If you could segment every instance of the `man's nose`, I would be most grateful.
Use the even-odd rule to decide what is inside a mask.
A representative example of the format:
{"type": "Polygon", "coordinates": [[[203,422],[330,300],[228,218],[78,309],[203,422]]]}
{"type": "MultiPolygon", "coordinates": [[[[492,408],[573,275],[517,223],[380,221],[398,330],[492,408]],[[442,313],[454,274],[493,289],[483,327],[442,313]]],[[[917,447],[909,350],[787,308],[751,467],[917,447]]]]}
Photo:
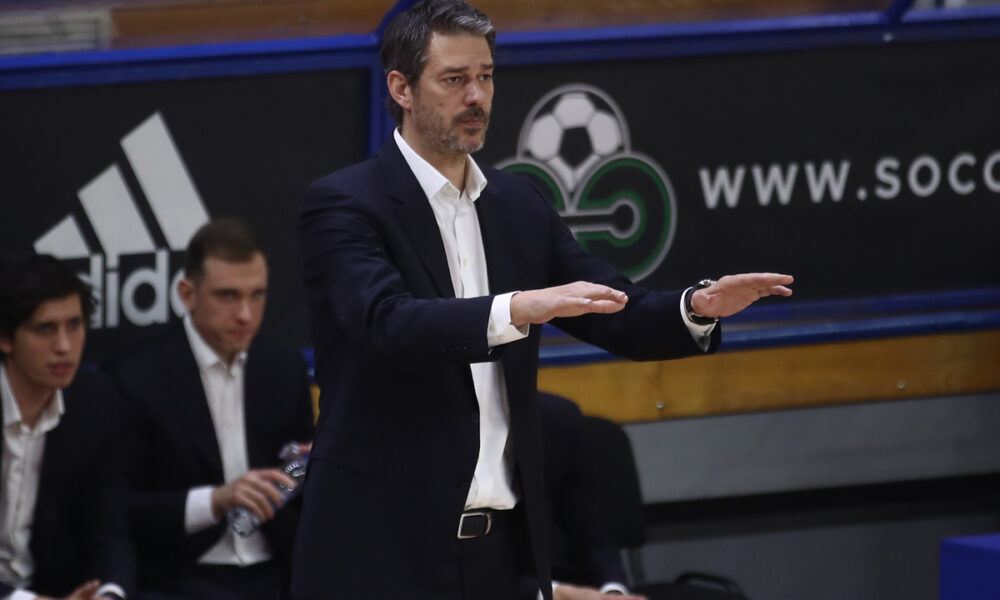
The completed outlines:
{"type": "Polygon", "coordinates": [[[56,351],[62,353],[68,353],[72,347],[72,342],[68,331],[64,328],[60,328],[56,335],[55,346],[56,351]]]}
{"type": "Polygon", "coordinates": [[[486,97],[486,93],[483,87],[483,83],[479,81],[472,81],[466,88],[465,105],[472,106],[481,105],[486,97]]]}
{"type": "Polygon", "coordinates": [[[237,309],[236,315],[237,319],[243,322],[249,321],[252,314],[252,310],[251,305],[249,299],[244,299],[239,302],[237,309]]]}

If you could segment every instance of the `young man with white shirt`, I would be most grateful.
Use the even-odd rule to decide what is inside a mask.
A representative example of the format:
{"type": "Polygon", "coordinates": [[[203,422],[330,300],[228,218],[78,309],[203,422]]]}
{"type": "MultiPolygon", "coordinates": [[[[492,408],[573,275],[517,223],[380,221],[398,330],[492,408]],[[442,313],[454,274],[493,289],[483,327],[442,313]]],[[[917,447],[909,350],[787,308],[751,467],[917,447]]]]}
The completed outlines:
{"type": "Polygon", "coordinates": [[[185,277],[178,282],[178,294],[190,313],[165,335],[107,365],[125,400],[123,410],[128,451],[129,514],[139,552],[140,589],[190,599],[232,599],[277,600],[286,588],[291,540],[297,524],[298,505],[284,506],[277,485],[294,487],[296,483],[277,469],[279,451],[288,441],[307,443],[312,437],[311,397],[304,358],[296,350],[256,339],[265,308],[268,283],[266,257],[258,237],[240,220],[220,219],[206,224],[193,237],[187,250],[185,277]],[[243,538],[227,525],[227,513],[242,506],[264,523],[258,530],[243,538]]]}
{"type": "Polygon", "coordinates": [[[7,600],[49,599],[62,596],[68,600],[125,599],[134,577],[134,563],[124,516],[124,486],[120,469],[113,384],[95,372],[78,372],[86,335],[86,325],[94,306],[90,290],[68,267],[52,257],[32,254],[0,264],[0,441],[0,598],[7,600]]]}
{"type": "Polygon", "coordinates": [[[317,380],[322,391],[320,419],[303,500],[303,525],[297,537],[292,589],[295,600],[324,600],[331,597],[425,600],[509,600],[517,596],[521,575],[534,573],[544,598],[551,596],[539,420],[535,404],[540,324],[547,322],[616,354],[638,360],[677,358],[715,350],[721,337],[717,317],[732,315],[766,294],[791,295],[789,276],[769,274],[736,275],[669,293],[636,287],[609,265],[585,253],[550,205],[526,179],[477,164],[470,155],[483,145],[492,107],[495,30],[487,17],[461,0],[429,0],[402,12],[385,30],[381,54],[389,94],[388,107],[400,126],[375,157],[315,181],[308,189],[300,217],[305,279],[314,335],[317,380]]]}

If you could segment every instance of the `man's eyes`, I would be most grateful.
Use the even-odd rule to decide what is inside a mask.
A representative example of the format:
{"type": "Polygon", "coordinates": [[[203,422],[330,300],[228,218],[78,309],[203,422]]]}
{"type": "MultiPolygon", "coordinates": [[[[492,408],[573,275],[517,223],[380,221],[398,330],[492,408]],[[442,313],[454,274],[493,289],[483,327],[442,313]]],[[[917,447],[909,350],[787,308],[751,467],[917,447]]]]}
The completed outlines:
{"type": "Polygon", "coordinates": [[[215,297],[221,301],[232,302],[238,301],[246,297],[252,300],[260,300],[266,297],[266,290],[255,290],[251,292],[246,296],[239,292],[226,290],[227,291],[219,291],[214,294],[215,297]]]}
{"type": "MultiPolygon", "coordinates": [[[[37,335],[46,336],[55,335],[59,329],[59,323],[46,322],[37,325],[32,329],[37,335]]],[[[71,333],[83,327],[83,319],[72,319],[65,322],[65,327],[66,331],[71,333]]]]}
{"type": "MultiPolygon", "coordinates": [[[[463,76],[449,76],[451,77],[446,77],[442,80],[448,84],[455,84],[463,82],[466,78],[463,76]]],[[[492,73],[485,73],[477,76],[480,81],[490,81],[494,78],[492,73]]]]}

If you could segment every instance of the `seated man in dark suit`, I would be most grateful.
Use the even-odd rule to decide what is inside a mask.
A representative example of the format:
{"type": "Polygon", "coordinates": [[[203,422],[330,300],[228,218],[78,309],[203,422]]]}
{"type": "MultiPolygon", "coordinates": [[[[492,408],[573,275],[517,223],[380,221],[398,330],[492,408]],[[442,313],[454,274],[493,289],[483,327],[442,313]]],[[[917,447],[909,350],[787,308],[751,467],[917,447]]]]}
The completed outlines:
{"type": "Polygon", "coordinates": [[[89,288],[66,266],[50,256],[31,255],[0,265],[0,462],[0,596],[4,600],[62,597],[72,600],[124,599],[134,576],[134,562],[124,515],[124,488],[120,468],[113,384],[97,373],[78,372],[88,319],[95,305],[89,288]]]}
{"type": "MultiPolygon", "coordinates": [[[[619,550],[602,541],[595,525],[603,517],[586,475],[580,467],[590,461],[586,455],[589,445],[581,439],[583,416],[576,404],[565,398],[539,391],[538,403],[543,439],[543,456],[547,498],[549,502],[549,545],[552,553],[553,599],[558,600],[598,600],[602,598],[617,598],[621,600],[644,600],[644,596],[630,595],[626,585],[626,576],[619,550]]],[[[526,577],[522,582],[520,600],[534,600],[540,597],[537,581],[526,577]]]]}
{"type": "Polygon", "coordinates": [[[179,295],[190,313],[162,337],[107,366],[122,394],[127,449],[128,511],[139,554],[140,588],[192,600],[204,598],[277,600],[287,585],[290,549],[298,519],[297,503],[285,507],[276,485],[295,486],[291,479],[275,468],[282,446],[291,441],[306,442],[314,435],[306,362],[296,350],[255,339],[264,311],[268,277],[264,249],[255,234],[240,220],[214,220],[193,235],[187,250],[185,277],[178,284],[179,295]],[[248,536],[237,535],[227,524],[227,514],[242,506],[264,524],[248,536]]]}

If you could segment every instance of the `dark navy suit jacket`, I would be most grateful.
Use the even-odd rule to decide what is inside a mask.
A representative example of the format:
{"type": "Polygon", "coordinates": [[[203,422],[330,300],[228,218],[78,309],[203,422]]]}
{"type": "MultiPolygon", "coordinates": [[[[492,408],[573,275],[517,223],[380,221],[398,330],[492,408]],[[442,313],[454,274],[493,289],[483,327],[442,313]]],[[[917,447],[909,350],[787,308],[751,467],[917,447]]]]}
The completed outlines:
{"type": "MultiPolygon", "coordinates": [[[[134,583],[135,565],[125,517],[125,497],[121,466],[114,386],[102,374],[81,370],[63,394],[65,411],[57,427],[47,433],[29,546],[35,569],[30,590],[40,594],[55,597],[64,597],[91,578],[118,584],[129,594],[134,583]]],[[[13,590],[0,581],[0,598],[13,590]]],[[[4,431],[0,428],[0,445],[4,431]]]]}
{"type": "MultiPolygon", "coordinates": [[[[297,539],[292,591],[298,600],[336,597],[429,599],[454,596],[455,576],[452,569],[456,532],[478,456],[478,409],[469,363],[502,360],[510,412],[510,445],[530,535],[528,561],[544,588],[549,576],[540,429],[535,400],[540,327],[532,326],[528,338],[491,349],[487,346],[486,329],[493,296],[456,300],[439,231],[430,204],[392,139],[375,157],[316,181],[307,192],[300,218],[306,284],[317,359],[317,379],[322,392],[320,418],[304,495],[302,525],[297,539]]],[[[488,183],[476,204],[485,252],[491,294],[534,289],[581,280],[607,283],[629,293],[628,308],[615,315],[593,315],[552,322],[570,334],[627,357],[646,361],[701,353],[679,315],[680,292],[658,293],[635,287],[605,263],[585,253],[542,195],[524,178],[483,167],[488,183]]]]}
{"type": "MultiPolygon", "coordinates": [[[[106,365],[121,392],[124,436],[127,451],[128,515],[138,550],[140,585],[147,585],[172,576],[190,566],[220,538],[227,526],[225,521],[188,537],[185,532],[184,520],[186,496],[191,487],[225,484],[220,452],[201,377],[182,324],[177,324],[161,337],[106,365]]],[[[244,411],[249,465],[251,469],[277,467],[281,448],[287,441],[309,441],[313,435],[311,399],[305,361],[297,351],[255,339],[249,350],[244,372],[244,411]]],[[[277,512],[275,518],[262,526],[277,559],[288,561],[298,517],[297,505],[290,505],[277,512]]]]}

